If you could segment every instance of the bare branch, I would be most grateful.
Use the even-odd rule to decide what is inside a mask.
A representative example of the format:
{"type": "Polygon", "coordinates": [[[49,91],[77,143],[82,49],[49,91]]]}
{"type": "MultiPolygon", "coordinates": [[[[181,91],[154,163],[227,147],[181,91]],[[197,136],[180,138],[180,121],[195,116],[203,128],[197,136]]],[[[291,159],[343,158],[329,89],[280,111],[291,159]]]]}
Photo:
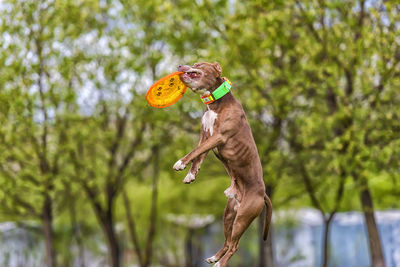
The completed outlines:
{"type": "Polygon", "coordinates": [[[153,242],[155,235],[156,230],[157,204],[158,190],[159,168],[159,157],[160,151],[158,145],[155,145],[152,149],[152,153],[154,157],[153,168],[153,172],[152,193],[151,204],[150,223],[148,231],[145,254],[146,256],[145,262],[145,266],[149,266],[152,257],[153,251],[153,242]]]}
{"type": "Polygon", "coordinates": [[[143,132],[145,129],[146,125],[144,122],[139,129],[137,137],[132,141],[128,151],[123,160],[121,165],[118,168],[117,175],[116,173],[115,181],[113,186],[112,195],[114,195],[118,192],[119,186],[124,183],[123,182],[124,173],[128,166],[136,151],[136,148],[141,144],[143,136],[143,132]]]}
{"type": "Polygon", "coordinates": [[[130,204],[129,199],[127,195],[125,190],[123,190],[122,194],[123,198],[126,216],[127,221],[128,225],[128,229],[130,234],[131,240],[136,252],[140,266],[144,266],[144,262],[142,256],[141,247],[140,249],[139,241],[136,230],[136,224],[133,216],[132,216],[130,204]]]}
{"type": "Polygon", "coordinates": [[[306,24],[309,29],[314,37],[318,42],[322,44],[323,42],[322,38],[319,35],[313,24],[313,23],[309,18],[306,12],[306,11],[303,6],[303,3],[298,0],[295,1],[295,2],[301,13],[301,14],[306,22],[306,24]]]}
{"type": "Polygon", "coordinates": [[[314,188],[313,188],[311,180],[307,171],[302,161],[300,161],[299,168],[308,194],[314,207],[318,209],[324,217],[324,210],[322,207],[315,194],[314,188]]]}

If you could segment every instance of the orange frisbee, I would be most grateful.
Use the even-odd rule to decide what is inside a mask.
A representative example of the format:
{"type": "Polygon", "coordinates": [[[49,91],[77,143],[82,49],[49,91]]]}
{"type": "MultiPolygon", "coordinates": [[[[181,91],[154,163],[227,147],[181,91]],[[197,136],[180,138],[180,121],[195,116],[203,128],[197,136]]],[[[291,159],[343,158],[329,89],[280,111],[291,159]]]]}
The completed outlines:
{"type": "Polygon", "coordinates": [[[161,108],[167,107],[175,103],[183,96],[186,91],[187,87],[180,79],[179,75],[185,72],[174,72],[162,78],[152,85],[149,89],[146,95],[146,100],[152,107],[161,108]]]}

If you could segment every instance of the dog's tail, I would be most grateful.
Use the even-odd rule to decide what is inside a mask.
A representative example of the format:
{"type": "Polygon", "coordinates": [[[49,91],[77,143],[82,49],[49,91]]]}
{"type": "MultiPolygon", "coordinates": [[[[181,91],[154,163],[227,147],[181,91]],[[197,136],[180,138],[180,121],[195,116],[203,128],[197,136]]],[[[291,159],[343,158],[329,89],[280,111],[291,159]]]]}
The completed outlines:
{"type": "Polygon", "coordinates": [[[269,197],[268,197],[266,193],[264,196],[264,200],[266,207],[265,218],[263,234],[263,239],[264,241],[267,240],[268,235],[271,222],[272,213],[272,209],[273,209],[271,201],[269,197]]]}

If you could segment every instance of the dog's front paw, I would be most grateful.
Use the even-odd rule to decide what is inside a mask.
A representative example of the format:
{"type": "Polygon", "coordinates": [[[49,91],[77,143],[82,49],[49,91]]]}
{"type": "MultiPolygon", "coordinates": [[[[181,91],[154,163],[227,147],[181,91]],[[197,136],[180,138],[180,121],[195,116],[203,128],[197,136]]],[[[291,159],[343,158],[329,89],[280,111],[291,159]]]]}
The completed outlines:
{"type": "Polygon", "coordinates": [[[211,257],[206,259],[205,261],[210,264],[215,263],[219,260],[214,256],[211,257]]]}
{"type": "Polygon", "coordinates": [[[185,184],[189,184],[195,180],[195,175],[190,172],[189,172],[186,176],[183,181],[185,184]]]}
{"type": "Polygon", "coordinates": [[[182,170],[186,168],[186,164],[184,164],[183,165],[182,160],[179,160],[174,164],[173,169],[177,171],[178,171],[182,170]]]}

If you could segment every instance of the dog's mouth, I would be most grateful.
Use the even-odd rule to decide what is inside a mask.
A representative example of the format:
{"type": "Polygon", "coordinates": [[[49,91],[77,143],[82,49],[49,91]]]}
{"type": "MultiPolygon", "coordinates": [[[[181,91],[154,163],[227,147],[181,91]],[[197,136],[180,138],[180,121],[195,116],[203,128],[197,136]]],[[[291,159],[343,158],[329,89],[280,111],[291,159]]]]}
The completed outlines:
{"type": "Polygon", "coordinates": [[[201,72],[197,71],[189,71],[182,74],[182,78],[185,79],[189,78],[190,79],[197,79],[201,78],[202,74],[201,72]]]}

